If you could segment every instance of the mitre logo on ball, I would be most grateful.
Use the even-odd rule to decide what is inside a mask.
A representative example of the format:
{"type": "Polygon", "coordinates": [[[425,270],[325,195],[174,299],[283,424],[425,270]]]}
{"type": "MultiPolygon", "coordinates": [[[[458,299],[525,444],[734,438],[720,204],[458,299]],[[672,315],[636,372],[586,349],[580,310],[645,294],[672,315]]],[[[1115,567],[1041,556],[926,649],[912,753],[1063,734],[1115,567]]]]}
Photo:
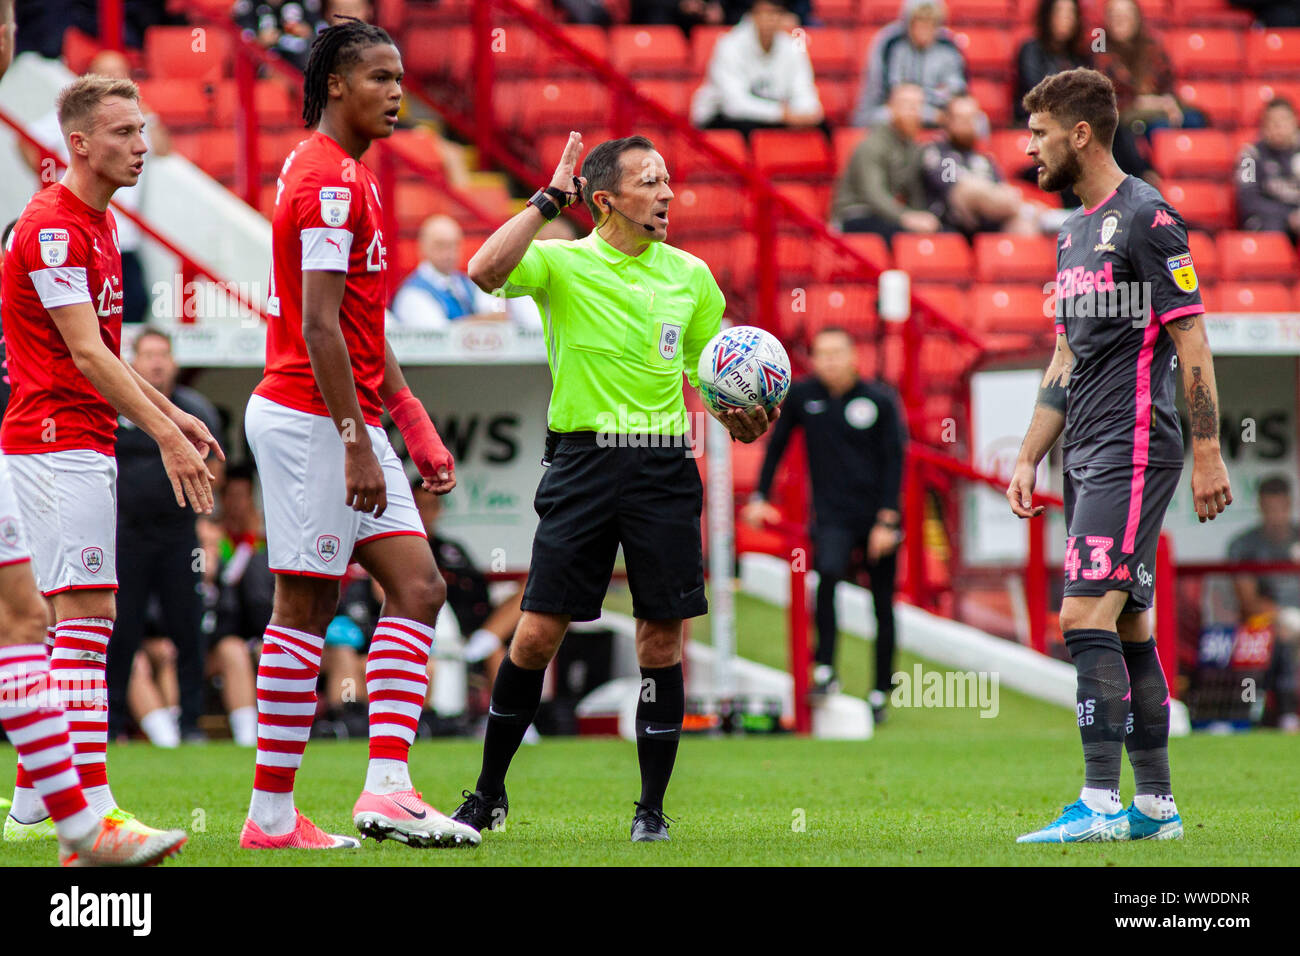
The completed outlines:
{"type": "Polygon", "coordinates": [[[752,326],[739,326],[721,331],[703,348],[697,369],[702,399],[716,412],[760,406],[771,412],[784,401],[791,381],[791,368],[788,356],[780,342],[768,332],[752,326]]]}

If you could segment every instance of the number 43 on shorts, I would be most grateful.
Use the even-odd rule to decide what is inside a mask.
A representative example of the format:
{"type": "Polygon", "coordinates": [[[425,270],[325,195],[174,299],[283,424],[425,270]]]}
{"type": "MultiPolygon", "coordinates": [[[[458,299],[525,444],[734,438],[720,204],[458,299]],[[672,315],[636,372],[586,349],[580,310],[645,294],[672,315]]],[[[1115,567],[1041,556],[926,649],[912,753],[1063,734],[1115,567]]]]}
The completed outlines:
{"type": "Polygon", "coordinates": [[[1079,536],[1068,536],[1066,544],[1064,562],[1064,572],[1067,580],[1073,581],[1081,577],[1085,580],[1103,580],[1111,576],[1112,564],[1109,552],[1114,544],[1114,539],[1106,536],[1088,535],[1083,537],[1083,543],[1089,550],[1089,567],[1083,567],[1080,550],[1076,545],[1079,536]]]}

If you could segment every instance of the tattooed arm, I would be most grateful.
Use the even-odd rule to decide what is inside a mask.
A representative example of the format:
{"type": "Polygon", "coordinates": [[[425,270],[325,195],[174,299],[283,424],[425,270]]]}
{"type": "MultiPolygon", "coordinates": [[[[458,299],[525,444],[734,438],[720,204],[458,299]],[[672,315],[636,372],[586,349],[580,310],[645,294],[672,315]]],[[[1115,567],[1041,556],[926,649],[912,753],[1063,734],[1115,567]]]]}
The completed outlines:
{"type": "Polygon", "coordinates": [[[1031,421],[1021,447],[1014,473],[1006,494],[1013,513],[1022,518],[1037,516],[1045,510],[1045,506],[1030,507],[1036,479],[1036,471],[1038,464],[1060,437],[1065,425],[1066,395],[1073,359],[1064,334],[1058,333],[1056,349],[1040,386],[1031,421]]]}
{"type": "Polygon", "coordinates": [[[1220,453],[1219,432],[1219,405],[1212,358],[1204,325],[1199,314],[1169,321],[1165,327],[1173,339],[1177,352],[1191,424],[1193,461],[1192,488],[1195,509],[1200,521],[1213,520],[1233,501],[1227,472],[1220,453]]]}

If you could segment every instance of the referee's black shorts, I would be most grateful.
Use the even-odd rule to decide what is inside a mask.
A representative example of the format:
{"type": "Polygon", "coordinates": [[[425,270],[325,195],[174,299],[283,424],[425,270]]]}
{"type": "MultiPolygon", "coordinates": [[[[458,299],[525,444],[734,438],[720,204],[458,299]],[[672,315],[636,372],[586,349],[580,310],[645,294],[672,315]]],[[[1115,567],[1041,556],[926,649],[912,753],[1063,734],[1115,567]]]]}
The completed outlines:
{"type": "MultiPolygon", "coordinates": [[[[540,521],[534,539],[529,575],[521,605],[524,611],[569,615],[575,622],[598,619],[621,543],[636,618],[655,620],[691,618],[707,613],[702,554],[701,523],[703,489],[688,437],[668,447],[608,447],[597,443],[596,433],[569,433],[558,438],[550,466],[545,470],[534,500],[540,521]]],[[[634,436],[638,440],[655,440],[655,436],[634,436]]]]}

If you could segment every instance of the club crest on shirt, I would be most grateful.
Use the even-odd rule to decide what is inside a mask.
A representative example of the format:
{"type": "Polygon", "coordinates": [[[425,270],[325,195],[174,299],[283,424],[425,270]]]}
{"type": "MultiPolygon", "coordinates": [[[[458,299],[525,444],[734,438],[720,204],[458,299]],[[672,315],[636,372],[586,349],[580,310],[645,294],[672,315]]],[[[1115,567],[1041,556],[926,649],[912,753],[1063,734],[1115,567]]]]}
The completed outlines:
{"type": "Polygon", "coordinates": [[[659,343],[659,354],[666,360],[673,360],[678,353],[681,328],[680,324],[668,323],[663,323],[659,343]]]}
{"type": "Polygon", "coordinates": [[[1100,240],[1093,251],[1116,251],[1111,241],[1118,229],[1120,216],[1116,213],[1108,213],[1104,218],[1100,230],[1100,240]]]}
{"type": "Polygon", "coordinates": [[[38,239],[42,261],[46,266],[55,267],[62,265],[67,261],[69,240],[69,232],[65,229],[43,229],[38,232],[38,239]]]}
{"type": "Polygon", "coordinates": [[[17,520],[12,516],[6,515],[0,518],[0,539],[8,546],[13,547],[17,545],[19,541],[19,534],[17,520]]]}
{"type": "Polygon", "coordinates": [[[317,550],[318,554],[324,561],[329,562],[333,560],[339,552],[340,545],[340,541],[338,537],[333,535],[320,535],[317,541],[317,550]]]}
{"type": "Polygon", "coordinates": [[[871,399],[864,397],[859,397],[850,401],[845,407],[844,413],[846,421],[853,427],[859,429],[866,429],[875,423],[878,417],[878,406],[871,399]]]}
{"type": "Polygon", "coordinates": [[[319,195],[322,221],[329,227],[341,227],[346,223],[350,209],[351,195],[350,189],[345,187],[321,188],[319,195]]]}
{"type": "Polygon", "coordinates": [[[81,557],[83,564],[90,573],[97,574],[101,569],[103,565],[103,552],[101,548],[97,547],[89,547],[82,550],[81,557]]]}
{"type": "Polygon", "coordinates": [[[1188,293],[1196,291],[1198,287],[1198,280],[1190,252],[1167,258],[1167,266],[1179,288],[1183,291],[1188,293]]]}

